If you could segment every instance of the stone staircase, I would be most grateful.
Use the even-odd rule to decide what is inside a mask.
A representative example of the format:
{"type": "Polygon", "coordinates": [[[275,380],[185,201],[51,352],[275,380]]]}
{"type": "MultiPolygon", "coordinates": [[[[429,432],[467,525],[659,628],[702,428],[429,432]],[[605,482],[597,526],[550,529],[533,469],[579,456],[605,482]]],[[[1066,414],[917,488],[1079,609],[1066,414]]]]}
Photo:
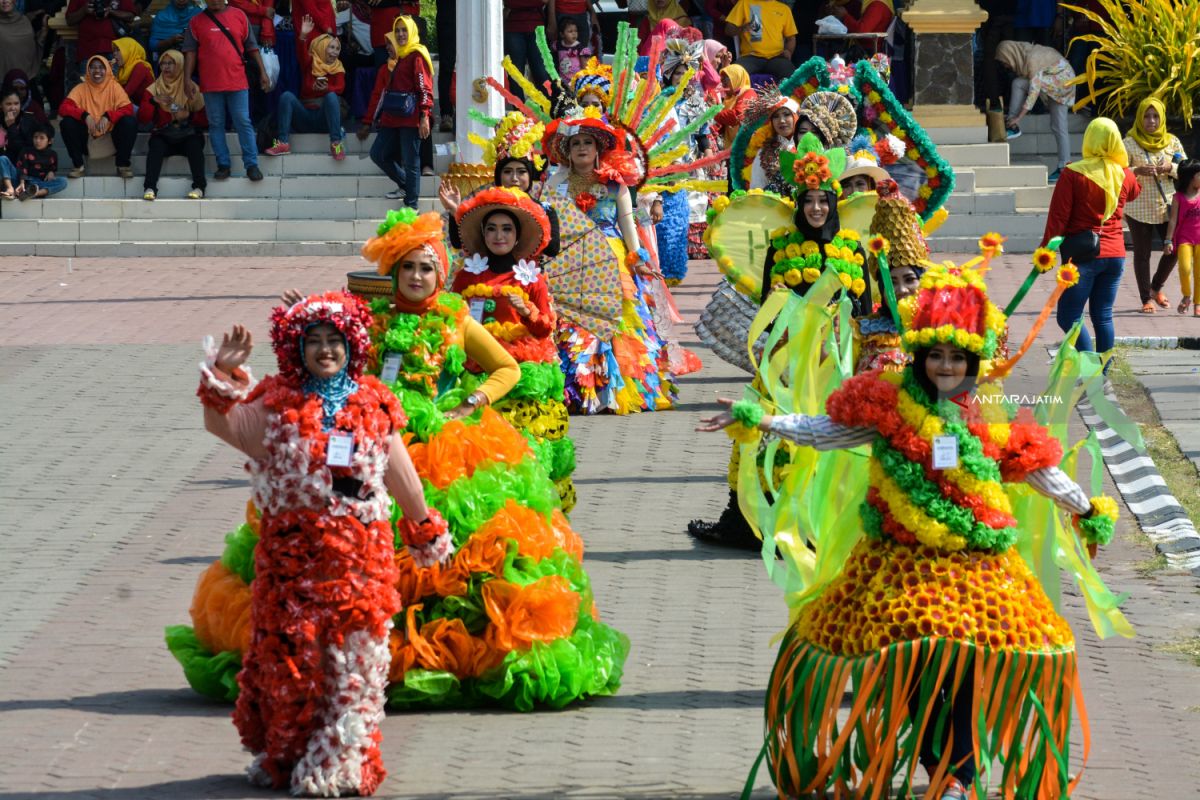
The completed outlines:
{"type": "MultiPolygon", "coordinates": [[[[253,184],[242,176],[239,148],[234,134],[227,134],[235,176],[225,181],[209,181],[205,200],[182,199],[191,187],[185,159],[168,158],[159,185],[158,201],[142,201],[147,134],[140,134],[133,156],[134,179],[117,178],[112,158],[91,163],[87,176],[71,181],[67,190],[49,199],[0,203],[0,255],[98,257],[145,256],[275,256],[356,254],[387,211],[398,204],[383,197],[393,186],[366,156],[373,138],[361,143],[353,134],[346,137],[347,159],[337,163],[328,155],[328,137],[323,134],[293,134],[291,155],[258,158],[265,180],[253,184]]],[[[1022,137],[1011,143],[986,143],[982,130],[929,131],[956,174],[956,189],[948,201],[949,219],[930,237],[934,252],[975,252],[978,236],[993,230],[1006,235],[1009,252],[1031,252],[1040,241],[1052,188],[1046,184],[1048,169],[1054,169],[1054,144],[1045,115],[1025,118],[1022,137]]],[[[422,177],[420,210],[440,209],[436,199],[437,177],[422,177]]],[[[1072,115],[1071,128],[1076,152],[1086,119],[1072,115]]],[[[447,169],[451,155],[435,155],[435,171],[447,169]]],[[[437,144],[452,141],[447,134],[434,133],[437,144]]],[[[60,149],[60,165],[70,168],[66,152],[60,149]]],[[[208,175],[216,168],[212,155],[206,157],[208,175]]]]}
{"type": "MultiPolygon", "coordinates": [[[[339,163],[330,158],[326,134],[292,134],[292,154],[278,157],[259,155],[259,165],[265,176],[261,182],[249,182],[243,175],[236,136],[227,133],[235,176],[222,182],[210,179],[216,164],[211,154],[206,157],[208,183],[205,200],[184,199],[191,186],[186,160],[176,156],[165,161],[156,202],[142,200],[147,134],[139,134],[132,161],[135,177],[127,181],[117,177],[113,158],[90,162],[87,176],[72,180],[66,190],[47,199],[3,203],[0,207],[0,255],[98,257],[139,256],[229,256],[355,255],[387,212],[400,204],[383,196],[394,186],[367,157],[373,137],[361,142],[352,134],[345,139],[347,157],[339,163]]],[[[440,208],[436,199],[437,177],[421,179],[420,211],[440,208]]],[[[444,171],[452,157],[435,154],[434,170],[444,171]]],[[[71,162],[62,149],[58,160],[65,173],[71,162]]],[[[434,134],[436,144],[451,141],[448,134],[434,134]]]]}

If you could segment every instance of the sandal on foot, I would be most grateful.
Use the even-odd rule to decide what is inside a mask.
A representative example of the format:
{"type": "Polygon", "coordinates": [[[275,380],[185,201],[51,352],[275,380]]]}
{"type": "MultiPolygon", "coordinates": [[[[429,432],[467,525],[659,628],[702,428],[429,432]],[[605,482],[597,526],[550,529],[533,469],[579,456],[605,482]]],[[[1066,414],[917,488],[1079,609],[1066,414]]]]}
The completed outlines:
{"type": "Polygon", "coordinates": [[[1156,292],[1153,298],[1154,302],[1163,308],[1169,308],[1170,304],[1168,298],[1160,291],[1156,292]]]}
{"type": "Polygon", "coordinates": [[[1177,313],[1182,314],[1186,314],[1188,306],[1191,305],[1191,298],[1188,296],[1184,296],[1177,307],[1177,313]]]}
{"type": "Polygon", "coordinates": [[[1146,314],[1153,314],[1157,312],[1155,306],[1152,302],[1148,301],[1143,304],[1141,309],[1141,313],[1146,314]]]}
{"type": "Polygon", "coordinates": [[[1193,316],[1196,317],[1200,317],[1200,304],[1198,304],[1194,306],[1193,311],[1193,316]]]}

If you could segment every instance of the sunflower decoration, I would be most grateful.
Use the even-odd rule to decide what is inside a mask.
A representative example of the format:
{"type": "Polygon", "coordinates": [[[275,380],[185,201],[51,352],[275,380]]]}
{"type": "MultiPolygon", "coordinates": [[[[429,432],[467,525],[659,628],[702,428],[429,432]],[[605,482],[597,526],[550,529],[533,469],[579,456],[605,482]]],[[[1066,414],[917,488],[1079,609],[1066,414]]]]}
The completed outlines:
{"type": "Polygon", "coordinates": [[[1078,283],[1080,276],[1078,270],[1073,263],[1067,263],[1058,269],[1057,278],[1059,285],[1068,288],[1072,287],[1078,283]]]}
{"type": "Polygon", "coordinates": [[[981,252],[985,259],[990,259],[1002,254],[1005,237],[996,232],[987,232],[979,240],[978,244],[981,252]]]}
{"type": "Polygon", "coordinates": [[[1039,274],[1043,274],[1049,271],[1056,265],[1058,258],[1057,252],[1048,248],[1040,247],[1034,253],[1032,259],[1034,266],[1039,274]]]}
{"type": "Polygon", "coordinates": [[[870,237],[867,242],[867,248],[870,253],[877,256],[881,253],[886,254],[889,248],[889,244],[886,238],[880,234],[875,234],[870,237]]]}

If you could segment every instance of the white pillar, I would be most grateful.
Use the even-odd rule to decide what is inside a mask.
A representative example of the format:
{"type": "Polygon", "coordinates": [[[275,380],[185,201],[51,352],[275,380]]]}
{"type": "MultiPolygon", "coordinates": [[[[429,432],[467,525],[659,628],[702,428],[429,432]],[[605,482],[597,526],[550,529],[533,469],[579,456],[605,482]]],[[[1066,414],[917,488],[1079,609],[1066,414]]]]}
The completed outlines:
{"type": "Polygon", "coordinates": [[[491,87],[483,85],[484,102],[477,102],[476,80],[489,76],[503,82],[503,10],[501,0],[456,0],[456,105],[455,109],[456,139],[459,155],[457,160],[467,163],[479,163],[482,159],[482,150],[468,140],[468,133],[473,132],[485,138],[490,138],[491,130],[470,118],[468,113],[471,107],[490,117],[498,118],[504,115],[504,99],[491,87]]]}

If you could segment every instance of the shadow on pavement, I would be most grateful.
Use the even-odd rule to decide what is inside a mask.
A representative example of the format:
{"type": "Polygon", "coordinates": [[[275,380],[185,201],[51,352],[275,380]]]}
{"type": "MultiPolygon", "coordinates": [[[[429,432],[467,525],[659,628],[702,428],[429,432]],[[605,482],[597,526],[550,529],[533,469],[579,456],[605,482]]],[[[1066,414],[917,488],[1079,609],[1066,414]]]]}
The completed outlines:
{"type": "Polygon", "coordinates": [[[621,483],[643,484],[708,483],[727,483],[727,477],[724,473],[719,475],[630,475],[618,477],[578,478],[573,479],[574,485],[605,485],[621,483]]]}
{"type": "Polygon", "coordinates": [[[585,551],[584,556],[585,563],[590,562],[626,563],[636,561],[656,560],[669,561],[703,561],[756,559],[760,557],[759,551],[702,545],[689,550],[675,549],[620,551],[585,551]]]}
{"type": "Polygon", "coordinates": [[[286,792],[261,789],[251,786],[243,775],[239,774],[211,775],[197,778],[164,782],[139,786],[112,788],[102,788],[94,787],[67,791],[23,792],[18,793],[0,792],[0,800],[93,800],[160,800],[164,798],[204,798],[208,800],[232,800],[249,797],[287,797],[286,792]]]}
{"type": "Polygon", "coordinates": [[[670,709],[702,709],[748,707],[761,708],[765,701],[765,690],[682,690],[618,694],[610,697],[598,698],[595,704],[607,708],[625,708],[639,710],[670,709]]]}
{"type": "Polygon", "coordinates": [[[229,716],[232,705],[206,698],[189,689],[174,689],[150,688],[108,692],[98,694],[65,698],[50,698],[11,700],[0,701],[0,713],[32,710],[65,709],[112,715],[179,716],[229,716]]]}

